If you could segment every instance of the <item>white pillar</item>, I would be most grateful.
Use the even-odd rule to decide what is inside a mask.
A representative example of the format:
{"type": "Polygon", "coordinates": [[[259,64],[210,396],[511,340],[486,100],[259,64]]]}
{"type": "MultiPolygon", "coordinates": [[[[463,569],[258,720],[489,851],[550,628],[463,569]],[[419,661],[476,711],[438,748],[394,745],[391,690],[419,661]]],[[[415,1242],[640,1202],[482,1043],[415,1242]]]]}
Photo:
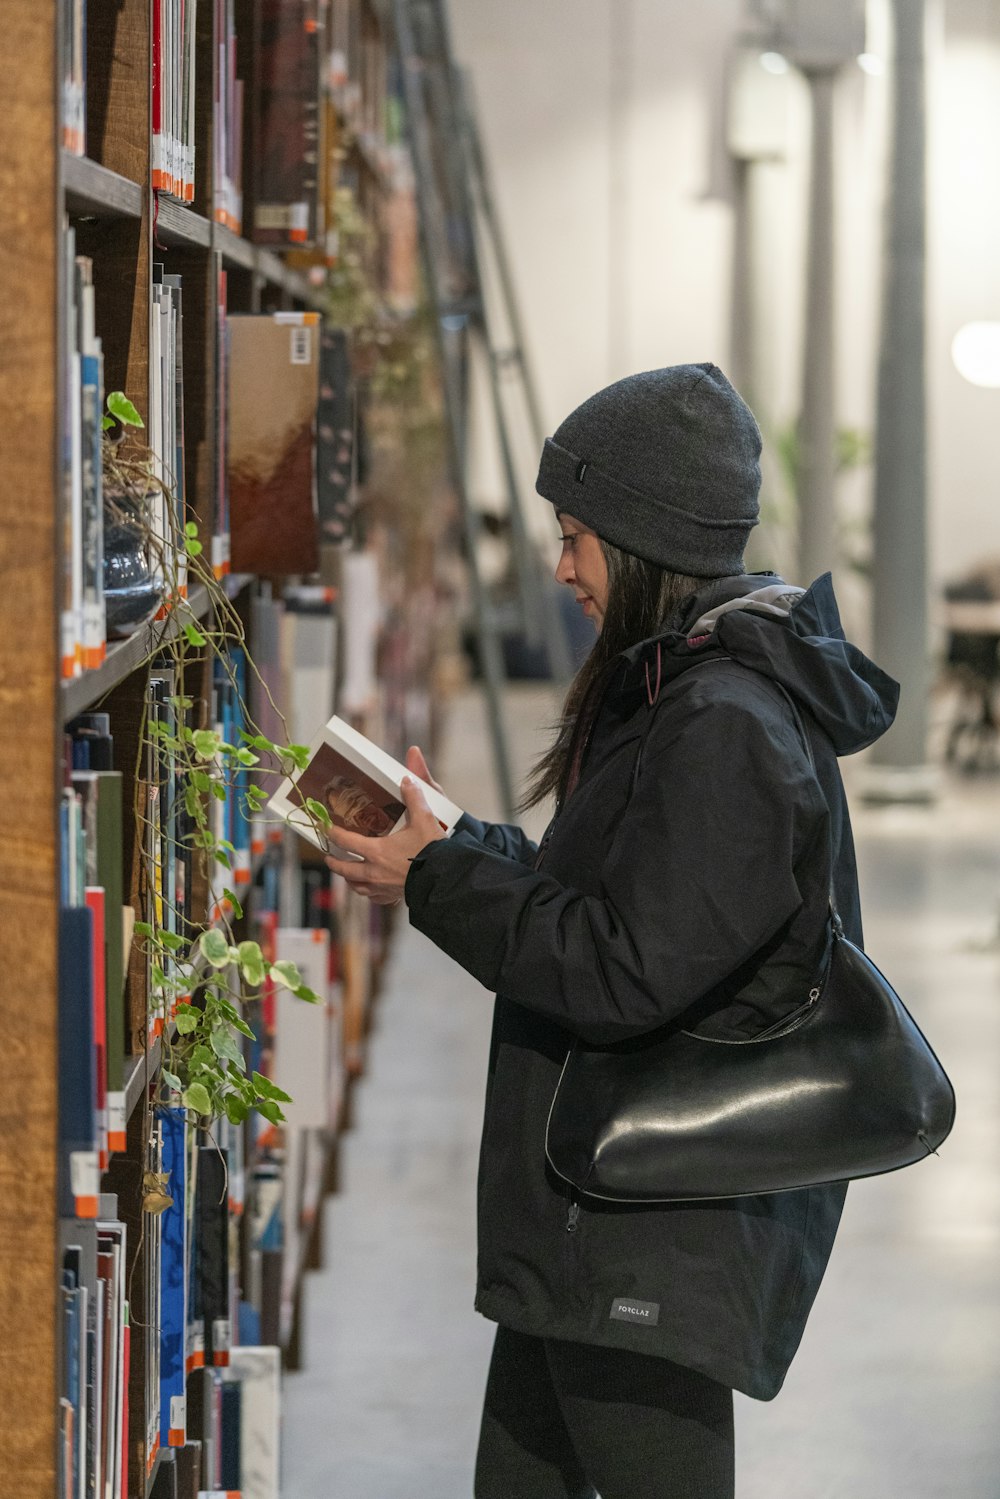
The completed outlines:
{"type": "Polygon", "coordinates": [[[873,750],[874,766],[865,786],[869,799],[926,801],[934,795],[935,776],[927,763],[928,700],[931,678],[928,633],[925,370],[925,139],[924,0],[891,0],[896,37],[884,251],[884,276],[878,380],[875,455],[873,608],[875,660],[901,682],[901,699],[895,725],[873,750]]]}

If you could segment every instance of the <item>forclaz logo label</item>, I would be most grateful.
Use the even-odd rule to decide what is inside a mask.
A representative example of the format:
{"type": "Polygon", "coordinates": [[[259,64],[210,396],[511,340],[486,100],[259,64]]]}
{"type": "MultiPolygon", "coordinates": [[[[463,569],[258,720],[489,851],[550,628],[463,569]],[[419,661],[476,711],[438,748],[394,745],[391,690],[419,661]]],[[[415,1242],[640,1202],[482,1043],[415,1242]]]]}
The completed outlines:
{"type": "Polygon", "coordinates": [[[659,1318],[660,1304],[642,1301],[629,1297],[619,1297],[614,1301],[610,1315],[611,1320],[627,1321],[649,1326],[656,1326],[659,1318]]]}

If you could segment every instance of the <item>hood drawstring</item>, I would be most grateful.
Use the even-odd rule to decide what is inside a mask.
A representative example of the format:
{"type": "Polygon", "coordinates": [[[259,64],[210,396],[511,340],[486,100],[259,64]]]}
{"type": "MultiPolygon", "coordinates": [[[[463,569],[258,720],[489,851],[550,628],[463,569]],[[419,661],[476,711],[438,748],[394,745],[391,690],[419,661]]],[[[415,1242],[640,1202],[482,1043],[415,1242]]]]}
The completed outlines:
{"type": "Polygon", "coordinates": [[[658,640],[656,649],[657,653],[656,684],[654,691],[651,685],[649,666],[648,660],[644,662],[647,696],[650,707],[654,706],[658,698],[661,686],[662,670],[662,645],[658,640]]]}

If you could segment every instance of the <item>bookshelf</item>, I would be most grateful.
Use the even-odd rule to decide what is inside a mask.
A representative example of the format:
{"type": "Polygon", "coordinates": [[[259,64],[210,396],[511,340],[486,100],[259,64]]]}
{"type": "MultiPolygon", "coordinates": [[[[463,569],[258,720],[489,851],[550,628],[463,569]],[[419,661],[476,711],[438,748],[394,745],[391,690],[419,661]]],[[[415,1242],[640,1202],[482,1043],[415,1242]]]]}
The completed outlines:
{"type": "MultiPolygon", "coordinates": [[[[386,205],[395,181],[386,141],[386,67],[393,44],[382,5],[366,0],[169,0],[7,0],[0,63],[6,146],[0,158],[0,566],[0,932],[5,962],[0,994],[0,1347],[0,1472],[17,1499],[78,1499],[95,1464],[114,1499],[183,1499],[232,1484],[234,1385],[224,1372],[230,1335],[251,1355],[274,1345],[293,1368],[303,1355],[302,1282],[321,1257],[321,1202],[336,1180],[337,1146],[390,933],[389,918],[332,886],[327,871],[285,837],[250,842],[239,886],[247,913],[236,936],[276,942],[319,931],[328,945],[330,1084],[306,1126],[266,1130],[257,1116],[216,1127],[226,1153],[227,1206],[213,1218],[224,1258],[183,1266],[186,1420],[161,1404],[170,1359],[164,1224],[194,1203],[185,1244],[205,1230],[198,1186],[156,1220],[147,1210],[152,1141],[170,1130],[151,1097],[175,1023],[167,1013],[150,1029],[155,999],[141,945],[123,937],[117,1042],[100,1000],[111,976],[67,943],[66,930],[94,933],[117,910],[102,878],[93,922],[63,927],[77,857],[66,810],[120,776],[121,821],[116,850],[123,903],[142,920],[159,895],[148,873],[154,779],[141,740],[156,677],[171,682],[169,662],[155,664],[183,627],[170,609],[66,665],[67,580],[76,564],[78,509],[88,486],[86,436],[72,429],[88,350],[73,341],[91,306],[107,391],[123,390],[182,477],[185,512],[222,558],[221,501],[227,482],[227,320],[246,315],[326,314],[337,269],[335,189],[346,184],[367,230],[365,268],[374,285],[388,261],[386,205]],[[262,15],[284,7],[315,23],[317,80],[318,184],[304,167],[291,173],[311,201],[312,235],[280,243],[281,206],[266,172],[262,15]],[[65,1067],[77,1017],[80,1055],[97,1055],[89,1076],[120,1100],[120,1139],[112,1131],[92,1208],[66,1205],[65,1067]],[[106,1307],[90,1325],[113,1373],[102,1395],[73,1384],[99,1279],[106,1307]],[[66,732],[107,742],[114,763],[66,761],[66,732]],[[204,1373],[191,1353],[192,1297],[203,1299],[204,1373]],[[83,1010],[67,1012],[67,972],[77,984],[84,969],[83,1010]],[[128,1375],[118,1307],[129,1301],[128,1375]],[[87,1422],[103,1404],[105,1422],[88,1448],[87,1422]],[[164,16],[181,26],[168,59],[164,16]],[[268,1211],[281,1221],[278,1247],[266,1234],[268,1211]],[[210,1291],[227,1315],[209,1320],[210,1291]]],[[[357,432],[352,437],[355,513],[342,541],[323,541],[310,576],[225,575],[223,585],[254,653],[280,640],[266,666],[301,739],[310,690],[297,681],[320,636],[327,642],[330,703],[396,752],[432,724],[434,553],[447,524],[449,496],[440,476],[403,515],[395,475],[408,469],[400,412],[379,418],[370,351],[355,362],[356,405],[372,422],[373,470],[357,432]],[[373,589],[387,601],[379,624],[351,612],[373,589]],[[379,481],[388,439],[398,443],[379,481]]],[[[197,658],[172,685],[211,715],[224,690],[197,658]]],[[[208,880],[192,860],[182,899],[192,927],[212,921],[208,880]]],[[[263,1068],[280,1059],[282,1038],[263,1017],[263,1068]]],[[[194,584],[187,619],[211,618],[210,591],[194,584]]],[[[205,1152],[182,1125],[183,1173],[205,1152]]],[[[392,338],[407,322],[395,308],[392,338]]]]}

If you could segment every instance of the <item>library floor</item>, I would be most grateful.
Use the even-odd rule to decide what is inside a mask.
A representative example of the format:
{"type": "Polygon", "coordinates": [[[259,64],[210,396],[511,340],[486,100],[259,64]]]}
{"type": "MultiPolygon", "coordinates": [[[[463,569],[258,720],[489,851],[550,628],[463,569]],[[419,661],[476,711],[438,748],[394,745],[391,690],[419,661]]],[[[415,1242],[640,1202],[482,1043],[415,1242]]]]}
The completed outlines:
{"type": "MultiPolygon", "coordinates": [[[[959,1092],[958,1124],[940,1159],[851,1188],[836,1251],[797,1359],[776,1403],[737,1400],[737,1499],[1000,1499],[1000,940],[1000,779],[951,782],[934,809],[855,810],[868,945],[929,1031],[959,1092]]],[[[355,1118],[341,1150],[342,1190],[326,1205],[325,1269],[310,1276],[305,1293],[304,1372],[287,1376],[283,1499],[469,1499],[480,1402],[493,1328],[474,1313],[474,1180],[490,1014],[489,996],[422,938],[401,925],[372,1037],[367,1075],[355,1093],[355,1118]]],[[[440,776],[456,799],[487,816],[488,761],[479,705],[470,695],[455,704],[440,776]]],[[[552,717],[551,702],[533,688],[512,694],[511,718],[522,764],[533,752],[532,730],[552,717]]]]}

